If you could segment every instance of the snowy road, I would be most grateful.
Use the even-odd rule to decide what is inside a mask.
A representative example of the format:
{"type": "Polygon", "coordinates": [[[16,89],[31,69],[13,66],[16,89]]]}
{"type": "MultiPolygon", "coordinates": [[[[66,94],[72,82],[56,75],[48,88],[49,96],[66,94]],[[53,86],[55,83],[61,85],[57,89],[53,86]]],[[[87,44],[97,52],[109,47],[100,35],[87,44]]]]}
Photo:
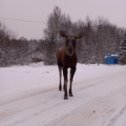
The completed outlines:
{"type": "Polygon", "coordinates": [[[41,66],[33,66],[2,68],[0,68],[0,126],[126,126],[126,70],[126,66],[111,66],[99,65],[101,66],[93,65],[88,66],[79,64],[74,80],[73,89],[74,97],[70,98],[67,100],[63,100],[63,92],[58,92],[58,73],[56,65],[52,67],[46,66],[47,67],[41,66]]]}

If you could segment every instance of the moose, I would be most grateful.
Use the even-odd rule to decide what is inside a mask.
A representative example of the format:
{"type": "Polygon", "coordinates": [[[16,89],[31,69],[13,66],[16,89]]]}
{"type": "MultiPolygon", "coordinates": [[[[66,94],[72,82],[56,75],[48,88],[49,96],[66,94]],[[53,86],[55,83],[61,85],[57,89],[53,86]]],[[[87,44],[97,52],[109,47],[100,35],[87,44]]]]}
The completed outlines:
{"type": "Polygon", "coordinates": [[[69,96],[71,97],[73,96],[72,89],[72,83],[73,79],[76,69],[77,60],[76,47],[76,40],[82,38],[84,34],[82,33],[81,33],[77,35],[69,35],[65,32],[64,31],[60,31],[61,38],[62,36],[65,40],[65,46],[61,48],[59,48],[56,55],[57,57],[57,61],[59,72],[59,91],[62,91],[61,79],[62,75],[62,71],[63,71],[64,81],[64,87],[63,85],[64,91],[64,99],[68,99],[67,85],[68,81],[68,68],[70,68],[70,81],[69,96]]]}

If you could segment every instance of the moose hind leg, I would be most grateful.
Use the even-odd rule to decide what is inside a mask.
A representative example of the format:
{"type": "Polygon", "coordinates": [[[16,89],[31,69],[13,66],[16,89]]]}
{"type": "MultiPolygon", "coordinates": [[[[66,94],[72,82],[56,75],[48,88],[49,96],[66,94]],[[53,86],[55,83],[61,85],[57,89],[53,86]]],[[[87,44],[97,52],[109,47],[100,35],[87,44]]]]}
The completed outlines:
{"type": "Polygon", "coordinates": [[[59,70],[59,91],[62,91],[62,86],[61,82],[62,74],[62,66],[58,66],[59,70]]]}
{"type": "Polygon", "coordinates": [[[67,81],[68,83],[67,74],[67,68],[63,68],[64,81],[64,99],[68,99],[67,88],[67,81]]]}
{"type": "Polygon", "coordinates": [[[73,97],[71,96],[73,96],[72,89],[73,78],[76,70],[76,67],[72,67],[70,73],[70,83],[69,96],[73,97]]]}

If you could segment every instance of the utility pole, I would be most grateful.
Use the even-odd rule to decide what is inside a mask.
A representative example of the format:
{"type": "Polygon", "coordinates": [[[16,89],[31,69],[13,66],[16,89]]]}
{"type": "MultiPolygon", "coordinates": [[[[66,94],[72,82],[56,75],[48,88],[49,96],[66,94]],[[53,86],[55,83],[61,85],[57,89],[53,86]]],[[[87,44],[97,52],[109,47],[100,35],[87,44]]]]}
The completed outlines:
{"type": "Polygon", "coordinates": [[[101,54],[103,54],[102,50],[103,52],[102,48],[101,37],[102,28],[102,24],[103,20],[99,20],[98,31],[98,48],[97,53],[98,51],[97,55],[98,53],[97,57],[98,55],[97,59],[98,57],[98,65],[99,65],[101,61],[102,64],[103,55],[101,54]]]}

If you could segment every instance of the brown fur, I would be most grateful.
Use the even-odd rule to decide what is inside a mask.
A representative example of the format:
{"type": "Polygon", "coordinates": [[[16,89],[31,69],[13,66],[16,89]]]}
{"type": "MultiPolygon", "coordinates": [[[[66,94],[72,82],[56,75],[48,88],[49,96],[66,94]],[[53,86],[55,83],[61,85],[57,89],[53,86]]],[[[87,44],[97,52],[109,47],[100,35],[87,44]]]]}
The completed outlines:
{"type": "Polygon", "coordinates": [[[76,39],[83,37],[81,33],[79,36],[69,36],[63,32],[60,32],[60,35],[65,38],[65,47],[61,48],[57,51],[57,62],[59,70],[60,80],[59,88],[60,92],[62,89],[61,80],[62,72],[63,70],[64,82],[64,99],[68,99],[67,87],[68,77],[67,78],[68,74],[67,76],[68,72],[68,68],[70,68],[70,81],[69,96],[73,96],[72,89],[72,83],[73,79],[76,69],[77,60],[76,49],[76,39]]]}
{"type": "Polygon", "coordinates": [[[64,47],[65,48],[60,48],[57,53],[57,61],[58,65],[63,67],[64,66],[68,67],[68,68],[76,65],[77,61],[77,56],[75,51],[73,56],[67,56],[66,53],[66,48],[64,47]]]}

